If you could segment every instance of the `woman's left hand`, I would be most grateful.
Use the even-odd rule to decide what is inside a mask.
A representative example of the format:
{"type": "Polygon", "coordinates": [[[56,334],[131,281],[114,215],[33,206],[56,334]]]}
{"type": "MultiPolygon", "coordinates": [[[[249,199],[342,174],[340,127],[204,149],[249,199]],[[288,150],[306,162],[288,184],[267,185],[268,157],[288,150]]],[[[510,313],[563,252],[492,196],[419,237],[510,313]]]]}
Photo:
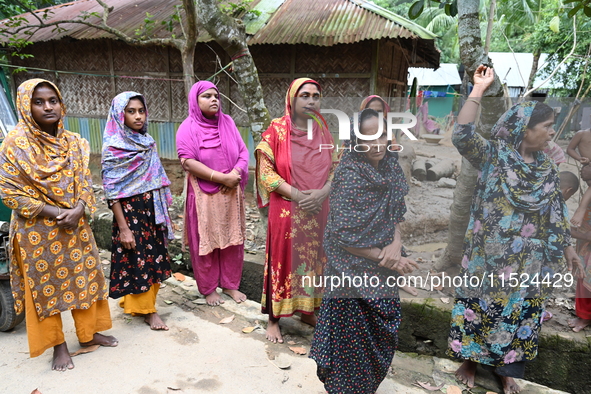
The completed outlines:
{"type": "Polygon", "coordinates": [[[418,264],[413,260],[405,257],[401,257],[396,263],[391,265],[387,265],[387,263],[383,265],[381,261],[379,265],[392,270],[396,271],[402,275],[410,273],[419,268],[418,264]]]}
{"type": "Polygon", "coordinates": [[[567,261],[567,265],[570,272],[571,271],[574,277],[579,278],[585,278],[584,268],[578,255],[575,250],[572,246],[567,246],[564,251],[564,255],[567,261]]]}
{"type": "Polygon", "coordinates": [[[402,245],[401,241],[395,239],[392,243],[383,248],[379,256],[380,261],[380,265],[385,266],[389,268],[389,265],[394,265],[400,261],[401,255],[401,249],[402,245]]]}
{"type": "Polygon", "coordinates": [[[310,190],[300,192],[306,196],[299,201],[299,207],[303,210],[311,214],[316,214],[320,212],[323,203],[327,196],[326,192],[320,189],[312,189],[310,190]]]}
{"type": "Polygon", "coordinates": [[[67,230],[73,230],[77,228],[79,223],[80,218],[84,215],[84,207],[82,204],[78,204],[75,208],[71,209],[62,209],[62,213],[56,217],[58,227],[63,228],[67,230]]]}

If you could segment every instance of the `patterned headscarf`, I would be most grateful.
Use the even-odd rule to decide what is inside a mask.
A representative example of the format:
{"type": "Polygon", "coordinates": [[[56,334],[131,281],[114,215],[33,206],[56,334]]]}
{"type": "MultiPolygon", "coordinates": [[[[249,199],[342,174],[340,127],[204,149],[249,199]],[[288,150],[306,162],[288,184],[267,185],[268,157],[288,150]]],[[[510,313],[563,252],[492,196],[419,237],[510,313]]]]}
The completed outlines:
{"type": "Polygon", "coordinates": [[[535,163],[526,163],[518,151],[523,139],[534,109],[538,102],[534,101],[526,101],[515,105],[503,114],[491,130],[491,136],[498,144],[498,166],[503,170],[500,171],[501,185],[505,196],[513,206],[519,209],[532,212],[542,209],[560,193],[559,186],[558,171],[555,163],[545,154],[541,151],[533,152],[535,163]]]}
{"type": "Polygon", "coordinates": [[[385,113],[387,113],[391,111],[390,107],[386,101],[381,97],[377,95],[370,95],[364,99],[360,105],[360,111],[362,111],[367,108],[370,103],[375,100],[380,101],[383,107],[385,113]]]}
{"type": "Polygon", "coordinates": [[[66,208],[74,208],[80,199],[84,200],[91,212],[96,211],[94,195],[90,192],[91,174],[88,167],[89,153],[89,146],[87,141],[63,128],[63,121],[66,111],[59,89],[51,82],[41,79],[31,79],[22,83],[17,90],[17,105],[19,121],[14,130],[9,133],[2,144],[0,158],[0,181],[2,185],[3,202],[11,209],[18,211],[21,216],[28,218],[36,216],[46,204],[66,208]],[[57,124],[57,131],[55,137],[42,131],[32,116],[31,103],[35,88],[42,83],[49,84],[56,92],[61,105],[61,118],[57,124]],[[17,201],[18,196],[25,198],[17,201]]]}
{"type": "Polygon", "coordinates": [[[111,200],[130,197],[153,190],[156,223],[167,226],[169,239],[174,239],[171,220],[168,213],[168,207],[172,202],[172,195],[169,187],[171,183],[167,176],[159,158],[155,141],[147,132],[147,123],[148,114],[145,99],[141,94],[134,92],[123,92],[113,99],[103,137],[102,162],[102,178],[106,198],[111,200]],[[142,101],[146,110],[146,121],[141,131],[137,132],[125,125],[125,109],[131,99],[136,97],[142,101]]]}

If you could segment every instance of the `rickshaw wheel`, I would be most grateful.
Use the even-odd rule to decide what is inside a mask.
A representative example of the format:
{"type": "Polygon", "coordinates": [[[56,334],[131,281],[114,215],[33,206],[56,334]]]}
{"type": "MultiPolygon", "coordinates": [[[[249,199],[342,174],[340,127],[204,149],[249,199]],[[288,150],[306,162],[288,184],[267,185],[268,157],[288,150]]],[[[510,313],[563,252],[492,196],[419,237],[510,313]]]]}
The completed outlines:
{"type": "Polygon", "coordinates": [[[25,316],[24,310],[21,314],[17,315],[14,306],[14,301],[9,281],[5,280],[0,280],[0,331],[7,331],[13,328],[21,322],[22,322],[25,316]]]}

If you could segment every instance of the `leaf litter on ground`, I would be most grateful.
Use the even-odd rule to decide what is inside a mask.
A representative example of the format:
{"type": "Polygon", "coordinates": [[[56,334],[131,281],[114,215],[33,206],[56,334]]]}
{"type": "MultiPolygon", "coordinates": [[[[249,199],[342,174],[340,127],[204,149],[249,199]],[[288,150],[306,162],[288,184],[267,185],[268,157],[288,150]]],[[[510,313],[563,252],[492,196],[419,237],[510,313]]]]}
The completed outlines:
{"type": "Polygon", "coordinates": [[[69,354],[72,357],[78,356],[76,355],[84,354],[92,352],[96,350],[101,346],[97,344],[89,346],[81,348],[78,350],[69,354]]]}
{"type": "Polygon", "coordinates": [[[290,346],[289,349],[293,352],[299,355],[305,355],[307,352],[305,348],[301,347],[294,347],[290,346]]]}
{"type": "Polygon", "coordinates": [[[219,323],[220,324],[227,324],[233,321],[235,317],[235,315],[231,315],[231,316],[226,317],[220,320],[219,323]]]}

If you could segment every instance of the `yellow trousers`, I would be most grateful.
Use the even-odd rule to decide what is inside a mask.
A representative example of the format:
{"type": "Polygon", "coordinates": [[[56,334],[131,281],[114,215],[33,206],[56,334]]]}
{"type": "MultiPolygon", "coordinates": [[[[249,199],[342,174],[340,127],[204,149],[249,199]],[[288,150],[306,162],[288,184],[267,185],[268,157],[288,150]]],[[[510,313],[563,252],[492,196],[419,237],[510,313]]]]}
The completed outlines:
{"type": "MultiPolygon", "coordinates": [[[[29,286],[25,286],[25,311],[26,325],[30,357],[37,357],[44,353],[45,350],[65,342],[62,323],[61,314],[54,315],[46,318],[40,322],[35,308],[31,290],[29,286]]],[[[71,311],[74,321],[77,335],[79,342],[88,342],[92,340],[95,333],[110,329],[112,325],[109,306],[107,300],[99,300],[92,305],[89,309],[75,309],[71,311]]],[[[25,283],[27,283],[26,273],[19,262],[21,269],[25,276],[25,283]]]]}
{"type": "Polygon", "coordinates": [[[160,283],[154,283],[148,291],[138,294],[130,294],[122,297],[119,302],[119,306],[124,309],[124,313],[134,315],[143,315],[157,312],[155,307],[156,297],[160,287],[160,283]]]}

